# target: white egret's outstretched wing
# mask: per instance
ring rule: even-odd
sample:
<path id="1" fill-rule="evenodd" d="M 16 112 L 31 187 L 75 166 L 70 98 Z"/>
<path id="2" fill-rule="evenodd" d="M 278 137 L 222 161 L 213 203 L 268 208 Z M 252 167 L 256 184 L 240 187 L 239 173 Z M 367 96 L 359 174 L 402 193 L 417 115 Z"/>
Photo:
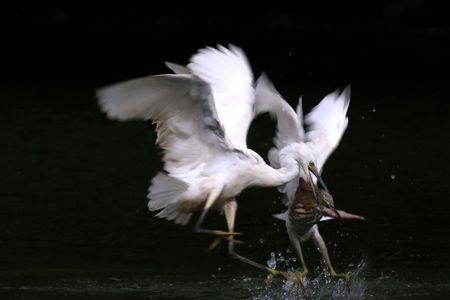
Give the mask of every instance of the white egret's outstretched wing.
<path id="1" fill-rule="evenodd" d="M 256 88 L 255 107 L 255 114 L 268 112 L 277 118 L 277 129 L 274 141 L 275 147 L 279 150 L 292 143 L 299 142 L 304 140 L 304 131 L 301 122 L 302 116 L 297 116 L 292 108 L 282 97 L 265 74 L 260 76 L 257 82 Z"/>
<path id="2" fill-rule="evenodd" d="M 319 171 L 321 171 L 326 160 L 338 145 L 342 136 L 346 129 L 348 124 L 348 119 L 346 115 L 348 109 L 350 98 L 350 87 L 348 86 L 340 93 L 336 91 L 326 96 L 305 118 L 305 123 L 308 127 L 308 130 L 306 134 L 307 145 L 309 145 L 312 154 L 315 158 L 315 163 Z"/>
<path id="3" fill-rule="evenodd" d="M 246 139 L 249 126 L 254 116 L 253 111 L 254 98 L 253 75 L 246 56 L 240 48 L 233 46 L 225 47 L 218 45 L 217 49 L 209 47 L 198 51 L 191 59 L 188 67 L 192 72 L 210 85 L 218 116 L 219 121 L 223 125 L 227 138 L 234 148 L 241 150 L 247 150 Z"/>
<path id="4" fill-rule="evenodd" d="M 218 120 L 210 87 L 207 83 L 195 76 L 186 74 L 184 75 L 162 75 L 152 76 L 131 80 L 104 88 L 97 91 L 98 100 L 102 110 L 112 119 L 117 119 L 121 121 L 138 119 L 143 120 L 152 120 L 157 123 L 158 143 L 165 151 L 164 161 L 166 171 L 179 174 L 193 169 L 206 161 L 218 151 L 225 151 L 232 148 L 226 141 L 222 126 Z"/>
<path id="5" fill-rule="evenodd" d="M 297 114 L 300 126 L 300 134 L 293 137 L 298 140 L 305 143 L 303 148 L 304 153 L 300 153 L 300 159 L 314 160 L 319 171 L 321 171 L 326 160 L 338 145 L 341 138 L 347 127 L 348 119 L 346 116 L 350 99 L 350 87 L 347 87 L 341 94 L 337 91 L 326 96 L 305 118 L 305 123 L 308 127 L 308 131 L 304 134 L 302 123 L 302 118 L 301 98 L 297 107 Z M 287 196 L 282 200 L 287 206 L 294 197 L 298 186 L 298 178 L 296 178 L 286 184 L 277 188 L 283 193 Z M 269 153 L 269 159 L 273 167 L 279 167 L 278 160 L 278 149 L 273 147 Z M 286 130 L 286 135 L 291 134 L 292 130 Z M 277 136 L 282 136 L 278 139 L 283 140 L 283 135 L 278 133 Z M 293 141 L 286 137 L 286 141 Z"/>

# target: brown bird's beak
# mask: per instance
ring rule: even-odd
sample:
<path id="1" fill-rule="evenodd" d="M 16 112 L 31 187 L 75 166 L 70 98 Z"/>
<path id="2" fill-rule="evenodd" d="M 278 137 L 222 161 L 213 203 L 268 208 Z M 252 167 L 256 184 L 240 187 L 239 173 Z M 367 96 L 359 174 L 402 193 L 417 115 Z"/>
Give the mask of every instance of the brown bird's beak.
<path id="1" fill-rule="evenodd" d="M 341 220 L 348 220 L 355 219 L 360 220 L 364 220 L 366 219 L 362 216 L 346 212 L 341 210 L 337 210 L 333 207 L 334 208 L 325 208 L 322 210 L 322 214 L 325 216 L 331 217 L 334 218 L 338 218 Z"/>

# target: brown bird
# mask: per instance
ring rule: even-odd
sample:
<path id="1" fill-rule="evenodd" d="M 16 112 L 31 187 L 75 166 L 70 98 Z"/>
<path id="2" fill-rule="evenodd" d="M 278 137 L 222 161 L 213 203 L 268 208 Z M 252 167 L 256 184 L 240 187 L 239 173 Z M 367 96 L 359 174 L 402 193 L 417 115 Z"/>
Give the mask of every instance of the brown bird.
<path id="1" fill-rule="evenodd" d="M 308 169 L 317 177 L 317 184 L 310 180 L 306 180 L 300 176 L 298 186 L 293 201 L 290 202 L 288 209 L 284 214 L 278 215 L 275 217 L 285 220 L 288 234 L 292 244 L 302 265 L 302 271 L 294 274 L 302 284 L 308 272 L 304 259 L 301 247 L 301 243 L 312 238 L 316 246 L 321 253 L 328 267 L 332 277 L 343 278 L 348 281 L 350 275 L 342 273 L 337 273 L 333 267 L 324 241 L 318 229 L 317 223 L 320 221 L 336 218 L 343 220 L 355 219 L 364 220 L 364 217 L 346 212 L 335 208 L 333 198 L 329 192 L 320 176 L 314 163 L 310 163 Z M 274 275 L 280 275 L 286 278 L 286 273 L 277 271 L 271 273 Z"/>
<path id="2" fill-rule="evenodd" d="M 285 194 L 285 203 L 288 208 L 287 212 L 274 216 L 285 221 L 289 237 L 303 267 L 302 271 L 295 274 L 298 280 L 303 282 L 308 270 L 305 264 L 301 248 L 301 243 L 312 238 L 324 258 L 332 276 L 350 279 L 347 274 L 337 273 L 332 266 L 326 246 L 318 230 L 317 223 L 322 220 L 326 220 L 331 218 L 364 220 L 364 217 L 337 210 L 334 206 L 333 198 L 326 187 L 320 175 L 321 171 L 326 160 L 338 145 L 348 125 L 348 119 L 346 115 L 350 99 L 350 88 L 348 87 L 341 92 L 337 91 L 328 95 L 303 119 L 303 113 L 300 99 L 296 112 L 300 126 L 295 128 L 295 139 L 285 132 L 278 131 L 274 141 L 275 145 L 269 153 L 269 159 L 274 167 L 280 165 L 279 154 L 279 149 L 283 149 L 288 143 L 290 147 L 296 148 L 299 155 L 299 173 L 297 177 L 278 189 Z M 266 90 L 266 97 L 281 97 L 273 87 Z M 278 275 L 288 277 L 288 273 L 275 270 L 270 271 L 272 276 Z M 307 126 L 307 133 L 302 127 Z"/>

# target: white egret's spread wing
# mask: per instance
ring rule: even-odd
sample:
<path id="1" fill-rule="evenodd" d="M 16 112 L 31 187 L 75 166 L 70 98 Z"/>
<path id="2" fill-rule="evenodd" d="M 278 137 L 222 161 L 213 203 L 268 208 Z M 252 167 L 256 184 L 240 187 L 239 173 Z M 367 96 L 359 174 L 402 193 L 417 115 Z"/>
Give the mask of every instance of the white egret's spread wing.
<path id="1" fill-rule="evenodd" d="M 197 77 L 190 75 L 157 75 L 131 80 L 104 88 L 97 91 L 98 100 L 102 110 L 112 119 L 117 119 L 121 121 L 130 120 L 152 120 L 157 123 L 158 143 L 165 151 L 164 161 L 166 171 L 178 173 L 188 172 L 206 161 L 216 152 L 231 149 L 231 147 L 226 141 L 223 129 L 217 118 L 217 114 L 209 85 Z"/>
<path id="2" fill-rule="evenodd" d="M 315 158 L 315 163 L 319 171 L 321 171 L 326 160 L 338 145 L 342 136 L 346 129 L 348 124 L 348 119 L 346 115 L 348 109 L 350 98 L 350 87 L 348 86 L 340 93 L 336 91 L 326 96 L 305 118 L 305 123 L 308 127 L 308 130 L 306 134 L 307 143 L 310 147 L 312 153 Z"/>
<path id="3" fill-rule="evenodd" d="M 217 49 L 209 47 L 198 51 L 191 59 L 188 67 L 192 72 L 210 85 L 218 116 L 219 121 L 223 125 L 227 138 L 234 148 L 241 150 L 247 149 L 246 139 L 249 126 L 253 118 L 254 89 L 253 86 L 253 75 L 246 57 L 242 50 L 234 46 L 229 46 L 229 49 L 219 45 Z"/>
<path id="4" fill-rule="evenodd" d="M 347 87 L 341 94 L 337 91 L 326 96 L 305 118 L 305 123 L 308 127 L 308 132 L 304 133 L 302 124 L 302 108 L 300 99 L 297 108 L 297 113 L 300 129 L 298 134 L 293 137 L 298 141 L 305 142 L 307 153 L 300 153 L 300 159 L 306 159 L 302 156 L 307 156 L 307 159 L 313 159 L 319 171 L 321 171 L 326 160 L 338 145 L 341 138 L 347 127 L 348 121 L 346 114 L 348 109 L 350 98 L 350 87 Z M 295 196 L 296 191 L 298 187 L 298 178 L 296 178 L 286 184 L 277 188 L 283 193 L 287 196 L 282 201 L 287 205 Z M 279 167 L 278 158 L 278 149 L 273 147 L 269 153 L 269 159 L 273 167 Z M 283 139 L 284 135 L 277 133 L 277 139 L 281 141 L 285 139 L 290 142 L 294 141 L 288 136 Z M 276 146 L 281 145 L 287 145 L 275 140 Z M 290 134 L 293 131 L 285 130 L 286 135 Z"/>
<path id="5" fill-rule="evenodd" d="M 277 118 L 277 129 L 274 141 L 275 147 L 279 149 L 279 150 L 292 143 L 303 141 L 304 137 L 304 131 L 301 125 L 301 120 L 302 116 L 297 116 L 292 108 L 282 97 L 265 74 L 260 76 L 257 82 L 256 88 L 255 107 L 255 114 L 268 112 Z"/>

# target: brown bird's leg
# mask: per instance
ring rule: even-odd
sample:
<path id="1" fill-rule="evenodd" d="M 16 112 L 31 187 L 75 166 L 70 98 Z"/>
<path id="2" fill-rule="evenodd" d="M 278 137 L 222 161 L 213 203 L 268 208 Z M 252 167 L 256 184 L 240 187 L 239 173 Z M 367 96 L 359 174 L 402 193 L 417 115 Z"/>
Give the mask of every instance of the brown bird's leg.
<path id="1" fill-rule="evenodd" d="M 349 274 L 341 273 L 337 273 L 334 269 L 331 263 L 327 248 L 323 239 L 318 230 L 315 230 L 312 236 L 315 244 L 319 249 L 330 271 L 331 276 L 337 278 L 342 278 L 348 283 L 350 279 L 350 275 Z"/>
<path id="2" fill-rule="evenodd" d="M 296 272 L 295 275 L 296 278 L 302 285 L 309 271 L 308 270 L 306 266 L 302 252 L 301 245 L 300 241 L 298 237 L 295 233 L 288 230 L 288 234 L 292 244 L 302 265 L 302 271 L 300 272 Z"/>
<path id="3" fill-rule="evenodd" d="M 266 282 L 270 280 L 274 276 L 281 276 L 288 280 L 289 274 L 286 272 L 275 270 L 263 265 L 246 258 L 236 253 L 234 249 L 235 240 L 233 234 L 228 237 L 229 242 L 228 249 L 230 256 L 243 262 L 251 265 L 264 271 L 269 272 L 271 277 L 266 280 Z M 237 208 L 237 203 L 235 199 L 229 202 L 224 206 L 224 210 L 226 218 L 229 231 L 233 233 L 235 223 L 235 219 Z"/>
<path id="4" fill-rule="evenodd" d="M 201 228 L 202 224 L 207 213 L 210 208 L 213 204 L 219 197 L 222 191 L 222 187 L 214 189 L 210 194 L 209 194 L 206 202 L 200 217 L 199 218 L 194 228 L 194 232 L 215 235 L 221 237 L 226 238 L 230 236 L 239 235 L 240 233 L 233 232 L 229 231 L 215 230 L 205 229 Z"/>

